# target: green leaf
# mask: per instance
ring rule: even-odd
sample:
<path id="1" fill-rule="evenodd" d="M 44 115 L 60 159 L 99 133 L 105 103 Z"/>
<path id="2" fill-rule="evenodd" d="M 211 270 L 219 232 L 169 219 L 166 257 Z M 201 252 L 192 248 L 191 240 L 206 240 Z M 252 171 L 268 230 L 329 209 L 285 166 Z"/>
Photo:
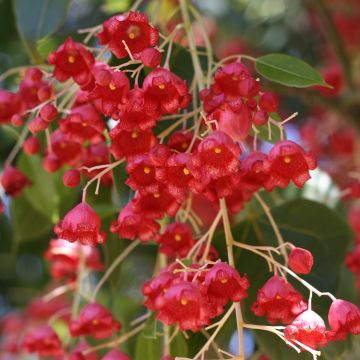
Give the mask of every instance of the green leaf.
<path id="1" fill-rule="evenodd" d="M 113 177 L 117 194 L 118 200 L 118 202 L 121 208 L 125 206 L 127 204 L 131 197 L 133 192 L 132 191 L 130 187 L 125 184 L 125 182 L 128 176 L 126 170 L 126 164 L 124 161 L 123 163 L 116 167 L 112 170 L 113 174 Z M 115 161 L 112 157 L 112 162 Z"/>
<path id="2" fill-rule="evenodd" d="M 302 277 L 307 281 L 321 291 L 329 291 L 341 297 L 337 291 L 339 287 L 341 265 L 348 246 L 352 238 L 351 230 L 345 220 L 334 211 L 322 204 L 313 201 L 298 199 L 286 203 L 271 210 L 275 220 L 285 240 L 311 251 L 314 257 L 314 266 L 311 274 Z M 266 263 L 262 258 L 246 250 L 238 250 L 235 254 L 237 267 L 241 274 L 246 273 L 250 281 L 249 296 L 243 301 L 244 317 L 246 322 L 256 324 L 266 324 L 266 319 L 262 317 L 257 317 L 249 310 L 256 299 L 257 292 L 271 276 Z M 262 212 L 253 214 L 250 213 L 250 220 L 243 221 L 233 228 L 234 240 L 255 245 L 276 245 L 277 241 L 272 228 L 267 218 Z M 261 348 L 272 358 L 278 360 L 286 360 L 294 358 L 305 359 L 312 359 L 305 353 L 298 355 L 290 348 L 275 336 L 264 331 L 255 331 L 254 333 Z M 331 301 L 327 298 L 319 298 L 314 295 L 313 302 L 313 307 L 325 320 Z M 289 281 L 306 297 L 310 293 L 298 282 L 289 277 Z M 333 347 L 333 360 L 343 351 L 342 347 Z M 222 234 L 217 236 L 215 240 L 219 243 L 225 241 Z M 225 258 L 226 254 L 221 254 Z"/>
<path id="3" fill-rule="evenodd" d="M 188 344 L 182 332 L 179 332 L 172 341 L 170 345 L 170 350 L 171 356 L 176 357 L 186 357 L 188 354 Z"/>
<path id="4" fill-rule="evenodd" d="M 42 61 L 36 47 L 37 41 L 54 33 L 62 24 L 66 16 L 70 4 L 70 0 L 38 0 L 34 1 L 24 0 L 13 0 L 13 5 L 18 31 L 30 56 L 34 61 L 38 62 Z"/>
<path id="5" fill-rule="evenodd" d="M 287 86 L 301 88 L 309 87 L 315 85 L 321 85 L 326 87 L 330 87 L 324 80 L 319 72 L 308 64 L 301 60 L 300 59 L 283 54 L 269 54 L 256 59 L 255 67 L 258 73 L 269 80 Z"/>
<path id="6" fill-rule="evenodd" d="M 156 335 L 158 322 L 155 318 L 156 313 L 151 313 L 151 314 L 147 321 L 146 320 L 145 326 L 143 330 L 143 336 L 147 338 L 148 339 L 156 339 L 157 337 L 157 333 Z"/>
<path id="7" fill-rule="evenodd" d="M 144 335 L 144 329 L 139 335 L 136 340 L 135 351 L 135 360 L 159 360 L 161 357 L 161 341 L 160 337 L 159 337 L 155 339 L 146 338 Z"/>

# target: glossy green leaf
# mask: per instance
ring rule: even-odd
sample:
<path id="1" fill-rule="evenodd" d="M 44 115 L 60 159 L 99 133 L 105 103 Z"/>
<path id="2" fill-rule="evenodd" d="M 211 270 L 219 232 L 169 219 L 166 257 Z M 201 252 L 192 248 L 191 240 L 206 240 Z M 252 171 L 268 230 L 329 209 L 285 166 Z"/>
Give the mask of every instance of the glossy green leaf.
<path id="1" fill-rule="evenodd" d="M 38 0 L 34 1 L 24 0 L 13 0 L 13 6 L 18 30 L 20 35 L 29 54 L 34 61 L 40 61 L 41 58 L 36 48 L 37 41 L 54 33 L 62 24 L 66 16 L 70 4 L 70 0 Z"/>
<path id="2" fill-rule="evenodd" d="M 157 333 L 156 335 L 158 322 L 155 318 L 156 313 L 151 313 L 151 314 L 147 321 L 143 330 L 143 336 L 149 339 L 156 339 L 157 337 Z"/>
<path id="3" fill-rule="evenodd" d="M 269 54 L 256 59 L 255 67 L 258 73 L 269 80 L 286 86 L 302 88 L 318 85 L 329 87 L 324 80 L 319 72 L 307 63 L 297 58 L 283 54 Z"/>
<path id="4" fill-rule="evenodd" d="M 172 341 L 170 345 L 170 350 L 171 356 L 176 357 L 186 357 L 188 354 L 188 343 L 184 336 L 182 332 L 179 332 Z"/>

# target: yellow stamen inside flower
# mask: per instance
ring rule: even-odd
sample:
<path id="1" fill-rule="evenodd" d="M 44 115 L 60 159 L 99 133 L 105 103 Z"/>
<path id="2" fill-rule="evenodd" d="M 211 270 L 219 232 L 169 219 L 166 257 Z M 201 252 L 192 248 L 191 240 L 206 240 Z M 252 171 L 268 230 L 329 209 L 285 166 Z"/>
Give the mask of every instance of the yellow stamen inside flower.
<path id="1" fill-rule="evenodd" d="M 184 142 L 181 144 L 181 146 L 184 150 L 185 149 L 188 147 L 188 143 Z"/>
<path id="2" fill-rule="evenodd" d="M 280 295 L 276 295 L 275 299 L 276 298 L 278 300 L 282 299 L 281 298 L 281 296 Z"/>
<path id="3" fill-rule="evenodd" d="M 128 37 L 131 39 L 133 39 L 137 36 L 132 32 L 128 34 Z"/>
<path id="4" fill-rule="evenodd" d="M 158 85 L 159 89 L 164 90 L 165 88 L 165 84 L 161 83 L 163 84 L 160 84 Z"/>
<path id="5" fill-rule="evenodd" d="M 109 85 L 110 90 L 114 91 L 116 89 L 116 85 L 112 82 L 110 82 Z"/>
<path id="6" fill-rule="evenodd" d="M 67 146 L 67 144 L 65 143 L 60 143 L 60 147 L 61 149 L 65 149 Z"/>
<path id="7" fill-rule="evenodd" d="M 215 147 L 214 150 L 214 151 L 216 154 L 220 154 L 222 151 L 223 150 L 219 147 Z"/>
<path id="8" fill-rule="evenodd" d="M 96 319 L 95 318 L 92 322 L 92 323 L 94 326 L 98 325 L 99 321 Z"/>
<path id="9" fill-rule="evenodd" d="M 236 81 L 240 79 L 238 78 L 240 77 L 234 76 L 233 75 L 232 80 Z"/>
<path id="10" fill-rule="evenodd" d="M 183 172 L 185 175 L 189 175 L 190 173 L 189 169 L 185 167 L 183 170 Z"/>
<path id="11" fill-rule="evenodd" d="M 283 163 L 289 164 L 291 162 L 291 158 L 289 156 L 285 156 L 283 160 L 285 162 Z"/>
<path id="12" fill-rule="evenodd" d="M 305 332 L 310 333 L 312 332 L 312 330 L 310 326 L 305 326 L 304 328 Z"/>
<path id="13" fill-rule="evenodd" d="M 180 240 L 181 242 L 182 238 L 181 234 L 175 234 L 174 237 L 175 241 L 179 242 Z"/>
<path id="14" fill-rule="evenodd" d="M 137 131 L 133 131 L 131 134 L 131 138 L 135 139 L 136 138 L 138 137 L 139 133 Z"/>
<path id="15" fill-rule="evenodd" d="M 85 127 L 88 125 L 85 121 L 83 124 L 82 122 L 82 126 Z"/>
<path id="16" fill-rule="evenodd" d="M 160 193 L 157 192 L 153 194 L 154 198 L 159 198 L 160 197 Z"/>
<path id="17" fill-rule="evenodd" d="M 166 288 L 165 288 L 163 289 L 163 293 L 165 293 L 169 290 Z"/>
<path id="18" fill-rule="evenodd" d="M 143 170 L 145 174 L 149 174 L 151 171 L 152 170 L 148 167 L 144 167 L 144 170 Z"/>
<path id="19" fill-rule="evenodd" d="M 181 305 L 185 306 L 186 305 L 188 304 L 188 300 L 184 298 L 182 298 L 181 301 Z"/>
<path id="20" fill-rule="evenodd" d="M 226 278 L 224 278 L 220 280 L 221 284 L 226 284 L 228 281 L 228 279 Z"/>
<path id="21" fill-rule="evenodd" d="M 72 55 L 68 56 L 68 62 L 72 64 L 75 63 L 76 59 L 76 57 Z"/>

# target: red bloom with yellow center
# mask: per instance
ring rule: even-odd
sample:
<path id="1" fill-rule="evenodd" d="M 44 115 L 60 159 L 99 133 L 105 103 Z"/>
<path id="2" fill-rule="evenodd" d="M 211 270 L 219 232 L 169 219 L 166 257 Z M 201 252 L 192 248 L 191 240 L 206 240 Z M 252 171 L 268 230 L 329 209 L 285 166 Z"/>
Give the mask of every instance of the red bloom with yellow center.
<path id="1" fill-rule="evenodd" d="M 103 23 L 103 30 L 97 36 L 101 45 L 108 45 L 110 50 L 116 57 L 120 59 L 128 56 L 128 51 L 126 50 L 125 43 L 131 53 L 136 58 L 140 58 L 141 52 L 147 48 L 156 46 L 158 44 L 159 36 L 158 30 L 152 27 L 143 13 L 131 11 L 129 13 L 111 17 L 111 18 Z"/>
<path id="2" fill-rule="evenodd" d="M 191 230 L 187 224 L 178 222 L 173 222 L 167 226 L 165 230 L 162 234 L 157 237 L 157 241 L 160 245 L 159 251 L 169 257 L 177 257 L 181 258 L 186 256 L 194 244 L 195 242 L 192 236 Z"/>
<path id="3" fill-rule="evenodd" d="M 292 285 L 286 282 L 284 278 L 283 278 L 276 275 L 272 276 L 258 292 L 256 302 L 252 305 L 251 309 L 256 316 L 266 316 L 268 322 L 272 324 L 280 322 L 288 324 L 298 315 L 307 309 L 307 305 L 300 293 L 296 291 Z"/>
<path id="4" fill-rule="evenodd" d="M 324 322 L 322 318 L 312 310 L 306 310 L 294 319 L 292 323 L 285 328 L 284 333 L 285 338 L 290 341 L 294 341 L 295 340 L 313 349 L 316 349 L 320 346 L 324 346 L 327 344 L 326 331 L 326 327 Z M 297 345 L 302 346 L 296 343 L 294 343 Z"/>
<path id="5" fill-rule="evenodd" d="M 133 208 L 134 201 L 130 201 L 120 212 L 117 220 L 113 222 L 109 230 L 114 233 L 118 233 L 120 238 L 124 238 L 134 240 L 137 236 L 141 242 L 146 242 L 154 238 L 156 233 L 160 230 L 160 225 L 155 221 L 153 217 L 147 216 L 141 212 L 135 212 Z"/>
<path id="6" fill-rule="evenodd" d="M 79 204 L 66 214 L 63 220 L 54 226 L 54 233 L 60 238 L 72 242 L 78 241 L 84 245 L 90 245 L 94 246 L 105 242 L 106 238 L 106 232 L 100 233 L 101 223 L 99 216 L 96 213 L 87 203 L 84 202 Z"/>
<path id="7" fill-rule="evenodd" d="M 156 307 L 158 311 L 156 318 L 164 322 L 170 326 L 177 323 L 182 331 L 190 330 L 194 332 L 198 331 L 210 322 L 210 313 L 211 311 L 205 295 L 201 290 L 198 284 L 184 281 L 173 285 L 163 294 L 156 299 Z"/>
<path id="8" fill-rule="evenodd" d="M 239 274 L 233 267 L 223 262 L 219 261 L 206 274 L 204 283 L 210 302 L 220 305 L 222 307 L 226 305 L 228 301 L 238 302 L 248 295 L 246 290 L 249 288 L 249 282 L 246 276 L 242 277 Z"/>
<path id="9" fill-rule="evenodd" d="M 93 86 L 93 76 L 91 71 L 95 61 L 93 55 L 83 47 L 80 43 L 74 42 L 70 36 L 56 51 L 50 53 L 48 60 L 49 63 L 54 65 L 54 76 L 59 82 L 64 82 L 72 77 L 75 82 L 83 88 L 87 88 Z"/>
<path id="10" fill-rule="evenodd" d="M 191 99 L 186 81 L 182 79 L 167 69 L 158 67 L 144 78 L 143 87 L 145 94 L 146 104 L 152 112 L 157 112 L 161 114 L 175 114 L 181 109 L 187 109 Z"/>
<path id="11" fill-rule="evenodd" d="M 301 146 L 291 141 L 281 141 L 272 148 L 264 164 L 264 170 L 270 175 L 264 185 L 266 189 L 271 191 L 276 185 L 284 189 L 289 183 L 291 179 L 297 187 L 301 188 L 310 178 L 309 170 L 314 170 L 316 167 L 316 162 L 314 157 L 308 153 L 307 154 Z"/>
<path id="12" fill-rule="evenodd" d="M 72 337 L 83 336 L 91 336 L 97 339 L 102 339 L 111 337 L 116 331 L 120 330 L 121 325 L 118 321 L 114 319 L 110 311 L 101 305 L 96 303 L 92 303 L 86 305 L 81 311 L 77 320 L 70 323 L 70 332 Z"/>

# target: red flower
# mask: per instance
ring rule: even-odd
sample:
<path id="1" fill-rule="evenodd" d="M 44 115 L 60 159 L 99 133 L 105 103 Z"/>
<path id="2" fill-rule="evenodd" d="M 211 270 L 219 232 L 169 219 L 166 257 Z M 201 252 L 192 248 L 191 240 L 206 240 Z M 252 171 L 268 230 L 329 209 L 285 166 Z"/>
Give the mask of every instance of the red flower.
<path id="1" fill-rule="evenodd" d="M 4 190 L 5 194 L 10 196 L 15 197 L 19 196 L 22 191 L 24 187 L 30 186 L 31 184 L 30 180 L 21 171 L 17 169 L 13 166 L 10 165 L 5 168 L 1 177 L 1 184 Z"/>
<path id="2" fill-rule="evenodd" d="M 219 261 L 206 274 L 204 283 L 210 302 L 214 303 L 222 307 L 226 305 L 229 300 L 233 302 L 238 302 L 248 295 L 246 291 L 249 287 L 249 282 L 246 275 L 241 278 L 238 272 L 234 268 L 223 262 Z"/>
<path id="3" fill-rule="evenodd" d="M 291 251 L 289 255 L 288 264 L 291 269 L 295 272 L 299 274 L 309 274 L 311 271 L 313 264 L 313 257 L 311 253 L 307 250 L 299 247 L 294 247 Z"/>
<path id="4" fill-rule="evenodd" d="M 360 309 L 355 305 L 347 301 L 338 299 L 332 302 L 328 315 L 328 319 L 331 329 L 328 334 L 328 338 L 332 341 L 337 340 L 344 340 L 348 334 L 356 335 L 360 334 Z"/>
<path id="5" fill-rule="evenodd" d="M 114 349 L 108 352 L 102 359 L 103 360 L 130 360 L 130 358 L 125 354 L 119 350 L 115 348 Z"/>
<path id="6" fill-rule="evenodd" d="M 316 162 L 313 156 L 305 152 L 301 146 L 291 141 L 281 141 L 274 146 L 271 150 L 266 161 L 264 163 L 264 169 L 271 175 L 264 185 L 267 190 L 270 190 L 277 186 L 284 188 L 289 184 L 290 180 L 294 182 L 296 186 L 300 188 L 310 179 L 309 170 L 312 170 L 316 168 Z"/>
<path id="7" fill-rule="evenodd" d="M 54 76 L 59 82 L 64 82 L 72 77 L 75 82 L 83 88 L 89 87 L 93 82 L 93 77 L 91 71 L 94 64 L 94 58 L 92 54 L 83 47 L 80 43 L 74 42 L 70 36 L 56 51 L 50 53 L 48 60 L 49 63 L 54 65 Z"/>
<path id="8" fill-rule="evenodd" d="M 45 325 L 41 327 L 34 330 L 30 333 L 26 335 L 24 339 L 23 346 L 26 351 L 30 353 L 37 353 L 40 357 L 47 356 L 56 356 L 62 354 L 62 347 L 61 342 L 58 336 L 50 326 Z"/>
<path id="9" fill-rule="evenodd" d="M 90 349 L 90 347 L 86 341 L 82 340 L 76 345 L 76 346 L 69 356 L 69 360 L 98 360 L 98 357 L 96 352 L 94 351 L 90 352 L 85 355 L 83 353 L 89 349 Z"/>
<path id="10" fill-rule="evenodd" d="M 66 214 L 63 220 L 54 226 L 54 232 L 60 238 L 72 242 L 78 241 L 84 245 L 90 245 L 94 246 L 99 243 L 104 243 L 106 239 L 106 232 L 100 233 L 101 223 L 99 216 L 96 213 L 89 205 L 83 202 L 79 204 Z"/>
<path id="11" fill-rule="evenodd" d="M 153 164 L 148 155 L 139 155 L 132 158 L 128 161 L 126 168 L 127 173 L 129 174 L 129 178 L 126 180 L 126 184 L 134 190 L 140 190 L 144 192 L 149 191 L 154 191 L 158 189 L 158 184 L 155 178 L 155 168 Z"/>
<path id="12" fill-rule="evenodd" d="M 71 141 L 67 138 L 66 134 L 59 129 L 56 129 L 51 135 L 52 154 L 46 154 L 53 157 L 57 160 L 60 166 L 67 164 L 71 166 L 76 164 L 81 157 L 82 153 L 82 148 L 81 144 L 77 142 Z"/>
<path id="13" fill-rule="evenodd" d="M 161 53 L 159 50 L 152 48 L 147 48 L 142 51 L 140 55 L 140 59 L 144 65 L 145 66 L 147 67 L 154 68 L 160 65 L 161 61 Z"/>
<path id="14" fill-rule="evenodd" d="M 194 332 L 198 331 L 210 322 L 210 307 L 205 296 L 201 291 L 199 285 L 185 281 L 173 285 L 163 294 L 156 299 L 156 308 L 159 310 L 156 318 L 164 322 L 170 326 L 177 323 L 182 331 L 190 330 Z"/>
<path id="15" fill-rule="evenodd" d="M 110 68 L 103 66 L 99 66 L 93 70 L 95 78 L 95 88 L 89 93 L 88 98 L 95 101 L 94 102 L 97 107 L 104 115 L 112 117 L 112 116 L 116 117 L 118 110 L 118 106 L 123 104 L 130 89 L 130 84 L 126 75 L 121 71 L 115 71 Z"/>
<path id="16" fill-rule="evenodd" d="M 159 38 L 158 30 L 152 27 L 143 13 L 130 11 L 129 13 L 111 17 L 111 18 L 103 23 L 103 30 L 97 36 L 101 45 L 109 45 L 109 49 L 116 57 L 120 59 L 128 56 L 128 53 L 124 45 L 123 41 L 125 42 L 131 53 L 135 58 L 139 58 L 142 51 L 150 47 L 157 46 Z"/>
<path id="17" fill-rule="evenodd" d="M 86 267 L 97 272 L 103 270 L 103 266 L 98 249 L 95 247 L 82 246 L 77 243 L 71 243 L 65 240 L 58 239 L 56 240 L 51 240 L 49 247 L 45 253 L 45 258 L 50 261 L 51 273 L 54 279 L 59 279 L 68 278 L 72 279 L 76 277 L 80 261 L 80 256 L 84 256 L 84 259 Z"/>
<path id="18" fill-rule="evenodd" d="M 174 154 L 169 157 L 164 165 L 164 166 L 156 168 L 156 179 L 163 184 L 174 197 L 178 199 L 184 199 L 189 191 L 193 186 L 194 182 L 194 178 L 190 171 L 191 167 L 192 159 L 191 155 L 187 153 L 177 153 L 179 154 Z"/>
<path id="19" fill-rule="evenodd" d="M 347 254 L 345 260 L 346 265 L 349 269 L 349 270 L 355 274 L 360 274 L 360 244 L 356 244 L 352 252 Z"/>
<path id="20" fill-rule="evenodd" d="M 124 101 L 124 105 L 118 106 L 118 112 L 113 114 L 113 119 L 117 119 L 122 118 L 118 126 L 119 129 L 130 131 L 135 129 L 139 129 L 142 131 L 148 130 L 156 126 L 156 122 L 160 119 L 161 115 L 151 110 L 147 105 L 145 97 L 145 92 L 141 89 L 136 87 L 128 93 L 127 97 Z"/>
<path id="21" fill-rule="evenodd" d="M 229 136 L 220 131 L 215 131 L 203 140 L 202 140 L 192 158 L 192 172 L 196 178 L 200 180 L 203 184 L 207 184 L 212 179 L 216 179 L 237 172 L 240 167 L 239 157 L 241 153 L 239 146 L 233 142 Z"/>
<path id="22" fill-rule="evenodd" d="M 114 233 L 119 233 L 119 238 L 125 238 L 134 240 L 137 236 L 141 242 L 146 242 L 154 238 L 155 234 L 159 231 L 160 225 L 152 218 L 142 213 L 135 212 L 133 208 L 134 201 L 130 201 L 120 212 L 117 220 L 113 222 L 109 230 Z"/>
<path id="23" fill-rule="evenodd" d="M 141 131 L 137 130 L 129 131 L 122 130 L 120 124 L 113 128 L 110 132 L 110 137 L 112 141 L 111 150 L 112 153 L 117 160 L 125 156 L 127 158 L 143 154 L 149 152 L 150 149 L 157 144 L 157 139 L 150 130 L 145 131 Z"/>
<path id="24" fill-rule="evenodd" d="M 71 336 L 75 337 L 80 336 L 91 336 L 97 339 L 102 339 L 107 338 L 112 336 L 114 332 L 120 330 L 121 325 L 118 321 L 114 319 L 110 311 L 101 305 L 96 303 L 88 304 L 81 310 L 78 320 L 70 322 L 70 330 Z"/>
<path id="25" fill-rule="evenodd" d="M 284 331 L 284 335 L 287 340 L 292 341 L 296 340 L 309 347 L 316 350 L 319 346 L 324 346 L 327 344 L 326 331 L 326 327 L 324 322 L 322 318 L 312 310 L 306 310 L 294 319 L 292 323 L 286 327 Z"/>
<path id="26" fill-rule="evenodd" d="M 33 298 L 29 305 L 27 307 L 26 311 L 26 315 L 33 320 L 39 321 L 43 320 L 47 320 L 51 318 L 55 314 L 64 313 L 65 316 L 64 310 L 68 310 L 71 311 L 69 302 L 65 296 L 59 296 L 49 301 L 45 301 L 42 297 L 37 297 Z"/>
<path id="27" fill-rule="evenodd" d="M 186 152 L 189 147 L 191 143 L 194 136 L 195 135 L 191 132 L 177 131 L 171 134 L 167 142 L 167 144 L 172 150 L 176 150 L 178 152 Z M 196 139 L 192 148 L 192 151 L 195 151 L 200 141 Z"/>
<path id="28" fill-rule="evenodd" d="M 237 97 L 254 97 L 258 94 L 260 89 L 259 85 L 256 81 L 251 75 L 248 69 L 242 64 L 238 62 L 233 62 L 223 66 L 217 70 L 214 77 L 215 83 L 211 86 L 211 90 L 216 94 L 224 93 L 226 99 L 233 99 Z"/>
<path id="29" fill-rule="evenodd" d="M 241 179 L 241 183 L 243 187 L 250 192 L 254 192 L 258 190 L 267 180 L 269 176 L 264 170 L 264 162 L 267 157 L 264 153 L 256 151 L 251 153 L 243 160 L 241 168 L 243 170 L 243 174 Z"/>
<path id="30" fill-rule="evenodd" d="M 156 305 L 156 301 L 159 296 L 167 292 L 169 288 L 176 278 L 173 272 L 167 269 L 162 271 L 155 277 L 148 281 L 144 283 L 142 290 L 144 297 L 146 297 L 144 304 L 149 310 L 153 311 L 157 310 Z"/>
<path id="31" fill-rule="evenodd" d="M 160 189 L 145 194 L 137 193 L 134 199 L 133 206 L 133 210 L 138 213 L 141 213 L 149 217 L 156 218 L 162 218 L 165 213 L 171 216 L 175 216 L 181 205 L 166 189 Z"/>
<path id="32" fill-rule="evenodd" d="M 24 107 L 22 103 L 21 98 L 18 94 L 13 93 L 9 91 L 0 89 L 0 124 L 2 124 L 9 123 L 13 115 L 20 113 L 24 110 Z"/>
<path id="33" fill-rule="evenodd" d="M 106 128 L 105 123 L 97 110 L 90 104 L 81 105 L 76 107 L 72 109 L 70 114 L 66 118 L 59 121 L 60 129 L 65 135 L 68 141 L 75 142 L 82 144 L 89 140 L 92 144 L 97 143 L 104 141 L 104 137 L 103 133 Z"/>
<path id="34" fill-rule="evenodd" d="M 260 95 L 259 103 L 260 109 L 266 112 L 267 113 L 273 113 L 278 111 L 279 101 L 279 99 L 277 95 L 273 93 L 267 92 L 265 92 Z"/>
<path id="35" fill-rule="evenodd" d="M 186 81 L 182 79 L 167 69 L 158 67 L 145 77 L 143 84 L 143 88 L 145 93 L 146 104 L 152 112 L 158 112 L 162 114 L 175 114 L 181 109 L 187 109 L 191 99 Z"/>
<path id="36" fill-rule="evenodd" d="M 179 257 L 181 258 L 186 256 L 194 244 L 195 242 L 192 236 L 191 230 L 187 224 L 178 222 L 173 222 L 168 225 L 163 233 L 157 237 L 157 241 L 160 245 L 159 251 L 169 257 Z"/>
<path id="37" fill-rule="evenodd" d="M 280 321 L 285 324 L 289 323 L 298 315 L 308 308 L 301 294 L 296 291 L 291 284 L 287 283 L 284 278 L 275 275 L 270 278 L 258 292 L 257 299 L 251 308 L 255 315 L 260 316 L 266 315 L 268 323 L 274 324 Z"/>

